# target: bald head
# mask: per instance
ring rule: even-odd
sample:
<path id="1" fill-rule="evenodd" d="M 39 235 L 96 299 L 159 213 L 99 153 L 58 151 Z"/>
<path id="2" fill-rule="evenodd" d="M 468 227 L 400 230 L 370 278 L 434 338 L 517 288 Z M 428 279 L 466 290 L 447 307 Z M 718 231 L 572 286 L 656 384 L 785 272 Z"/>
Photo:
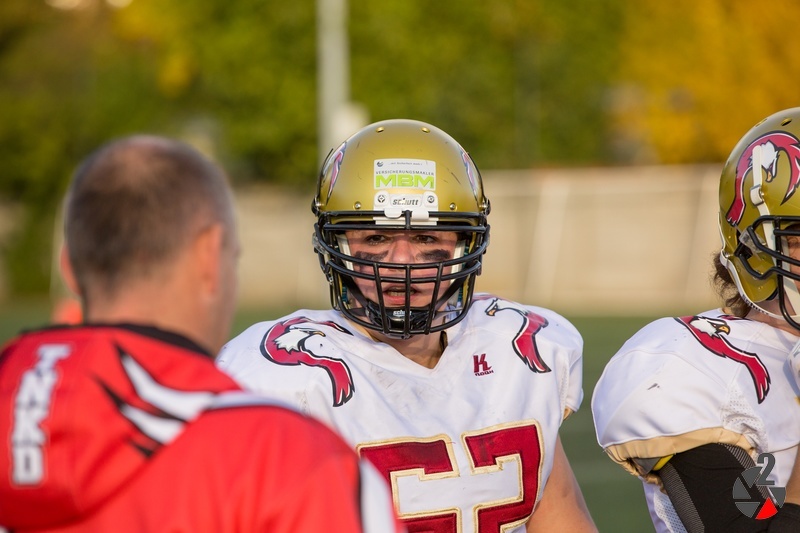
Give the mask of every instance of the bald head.
<path id="1" fill-rule="evenodd" d="M 191 242 L 194 236 L 217 222 L 223 226 L 227 240 L 232 238 L 234 219 L 230 190 L 225 174 L 221 169 L 188 145 L 166 138 L 151 136 L 133 136 L 109 143 L 91 154 L 79 167 L 68 191 L 65 209 L 65 234 L 69 259 L 78 288 L 84 299 L 90 301 L 94 295 L 113 296 L 126 282 L 152 276 Z"/>

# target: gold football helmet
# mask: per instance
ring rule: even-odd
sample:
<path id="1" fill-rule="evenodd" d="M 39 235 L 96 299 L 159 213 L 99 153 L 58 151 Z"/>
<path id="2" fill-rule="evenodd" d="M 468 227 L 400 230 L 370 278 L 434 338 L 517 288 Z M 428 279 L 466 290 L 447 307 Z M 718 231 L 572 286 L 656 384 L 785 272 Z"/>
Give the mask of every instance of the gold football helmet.
<path id="1" fill-rule="evenodd" d="M 486 219 L 491 207 L 484 193 L 480 174 L 468 153 L 447 133 L 429 124 L 413 120 L 395 119 L 372 124 L 357 132 L 329 154 L 322 166 L 312 207 L 316 217 L 314 244 L 322 269 L 329 283 L 332 306 L 356 323 L 387 335 L 402 338 L 443 330 L 462 320 L 471 303 L 475 277 L 480 273 L 482 257 L 488 244 L 489 227 Z M 345 232 L 377 228 L 384 231 L 456 232 L 458 240 L 453 256 L 440 261 L 405 264 L 383 262 L 352 253 Z M 427 284 L 434 296 L 428 306 L 411 306 L 411 295 L 421 284 Z M 405 305 L 392 307 L 384 305 L 384 287 L 393 291 L 405 287 Z M 375 286 L 376 301 L 368 299 L 357 285 L 357 280 L 367 280 Z"/>
<path id="2" fill-rule="evenodd" d="M 722 240 L 721 263 L 727 267 L 741 294 L 751 305 L 772 316 L 781 317 L 764 309 L 763 302 L 777 298 L 783 318 L 800 330 L 800 296 L 795 281 L 800 281 L 800 262 L 790 256 L 787 237 L 800 237 L 800 195 L 797 191 L 800 180 L 800 108 L 792 108 L 773 114 L 752 128 L 735 146 L 722 171 L 719 193 L 720 208 L 719 225 Z"/>

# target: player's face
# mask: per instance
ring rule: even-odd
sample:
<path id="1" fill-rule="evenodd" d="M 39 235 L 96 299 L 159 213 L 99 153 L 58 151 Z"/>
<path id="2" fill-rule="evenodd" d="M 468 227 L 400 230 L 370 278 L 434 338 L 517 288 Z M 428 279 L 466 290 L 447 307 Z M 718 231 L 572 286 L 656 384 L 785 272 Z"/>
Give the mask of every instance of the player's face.
<path id="1" fill-rule="evenodd" d="M 432 232 L 372 229 L 364 230 L 346 231 L 346 235 L 351 253 L 356 258 L 374 262 L 408 264 L 436 263 L 453 258 L 458 240 L 458 235 L 454 232 L 430 231 Z M 405 284 L 384 281 L 381 285 L 384 302 L 387 307 L 401 307 L 405 305 L 406 293 Z M 412 308 L 429 305 L 433 297 L 434 283 L 411 283 L 410 299 Z M 375 281 L 367 279 L 355 278 L 356 284 L 367 299 L 375 302 L 379 301 Z M 378 270 L 381 277 L 405 278 L 405 270 L 382 268 Z M 436 268 L 412 270 L 411 278 L 436 277 L 437 272 Z M 357 271 L 370 275 L 375 274 L 369 266 L 357 264 L 353 266 Z M 438 296 L 447 288 L 445 283 L 441 285 Z M 451 269 L 447 268 L 442 274 L 449 274 Z"/>
<path id="2" fill-rule="evenodd" d="M 800 261 L 800 237 L 796 236 L 790 236 L 786 237 L 786 254 L 793 259 Z M 793 265 L 789 265 L 789 269 L 793 274 L 800 275 L 800 267 Z M 793 314 L 797 312 L 787 298 L 785 304 L 789 312 Z M 795 285 L 800 289 L 800 282 L 795 280 L 794 281 Z M 796 230 L 800 229 L 797 225 L 790 228 Z"/>
<path id="3" fill-rule="evenodd" d="M 786 242 L 788 247 L 788 255 L 792 258 L 800 261 L 800 237 L 796 236 L 790 236 L 786 238 Z M 792 273 L 800 275 L 800 267 L 791 264 L 790 269 Z M 800 287 L 800 283 L 796 282 Z M 800 229 L 800 228 L 791 228 L 794 229 Z"/>

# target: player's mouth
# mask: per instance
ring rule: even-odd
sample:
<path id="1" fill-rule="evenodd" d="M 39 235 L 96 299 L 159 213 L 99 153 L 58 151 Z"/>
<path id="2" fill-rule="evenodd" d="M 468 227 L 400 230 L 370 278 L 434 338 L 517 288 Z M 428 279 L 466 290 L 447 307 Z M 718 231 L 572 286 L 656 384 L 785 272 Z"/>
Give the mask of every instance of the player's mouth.
<path id="1" fill-rule="evenodd" d="M 412 285 L 407 288 L 404 284 L 399 286 L 391 286 L 386 288 L 382 291 L 385 304 L 391 307 L 400 307 L 404 306 L 407 298 L 410 300 L 413 307 L 415 297 L 424 293 Z"/>

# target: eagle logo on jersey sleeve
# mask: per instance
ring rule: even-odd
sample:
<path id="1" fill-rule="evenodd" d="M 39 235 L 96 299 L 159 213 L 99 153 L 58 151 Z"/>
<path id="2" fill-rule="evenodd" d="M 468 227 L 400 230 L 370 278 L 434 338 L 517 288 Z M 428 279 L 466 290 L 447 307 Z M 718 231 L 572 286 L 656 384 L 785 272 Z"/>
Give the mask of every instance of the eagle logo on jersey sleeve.
<path id="1" fill-rule="evenodd" d="M 520 328 L 512 342 L 512 346 L 515 352 L 531 371 L 538 373 L 544 373 L 552 371 L 541 356 L 536 340 L 536 336 L 542 328 L 548 326 L 547 319 L 531 311 L 496 297 L 477 297 L 476 300 L 494 298 L 485 311 L 486 315 L 493 317 L 500 311 L 512 311 L 521 316 L 523 320 Z"/>
<path id="2" fill-rule="evenodd" d="M 322 368 L 327 372 L 332 382 L 333 396 L 333 407 L 339 407 L 351 399 L 355 390 L 352 376 L 349 367 L 340 359 L 322 356 L 314 353 L 306 347 L 307 340 L 315 336 L 327 336 L 317 327 L 322 326 L 330 327 L 342 333 L 352 335 L 352 333 L 333 321 L 326 321 L 316 322 L 304 317 L 296 317 L 277 323 L 267 331 L 261 344 L 261 353 L 269 360 L 280 365 L 293 366 L 303 365 Z"/>
<path id="3" fill-rule="evenodd" d="M 724 335 L 730 334 L 730 326 L 726 320 L 701 316 L 687 316 L 685 317 L 676 317 L 675 320 L 687 328 L 703 347 L 720 357 L 731 359 L 745 366 L 749 372 L 754 383 L 759 404 L 764 401 L 769 390 L 771 379 L 765 366 L 756 354 L 742 350 L 732 345 Z M 725 316 L 729 320 L 735 320 L 738 318 Z"/>

